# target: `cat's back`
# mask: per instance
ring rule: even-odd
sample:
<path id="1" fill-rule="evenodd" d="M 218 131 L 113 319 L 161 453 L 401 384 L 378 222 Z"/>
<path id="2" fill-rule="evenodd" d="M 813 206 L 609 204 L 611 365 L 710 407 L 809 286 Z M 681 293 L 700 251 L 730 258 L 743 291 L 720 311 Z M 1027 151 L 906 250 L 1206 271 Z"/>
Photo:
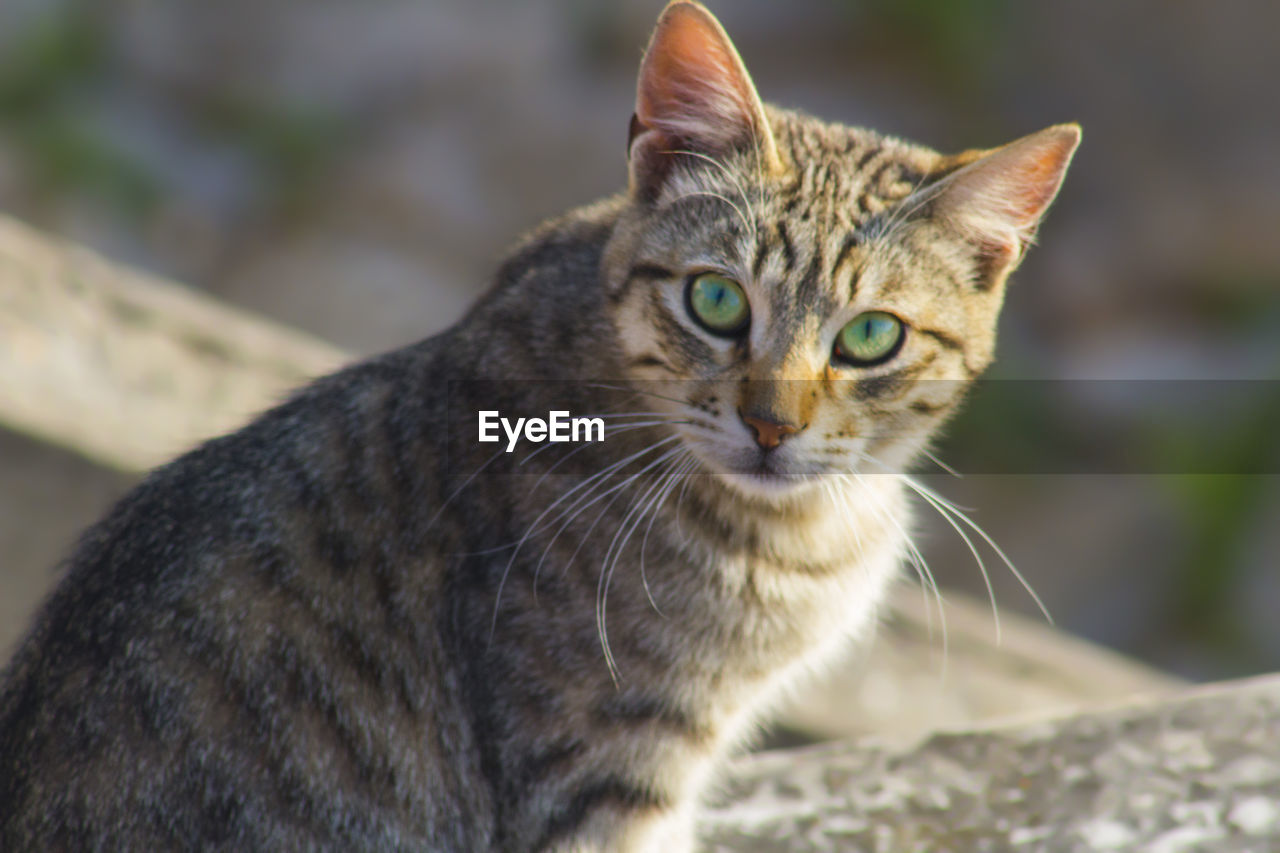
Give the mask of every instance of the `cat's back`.
<path id="1" fill-rule="evenodd" d="M 409 612 L 432 595 L 430 562 L 422 538 L 436 536 L 419 518 L 431 508 L 438 453 L 431 424 L 441 418 L 440 403 L 424 392 L 438 369 L 442 339 L 390 354 L 322 380 L 239 432 L 210 442 L 154 473 L 83 538 L 57 587 L 6 671 L 0 693 L 0 850 L 134 848 L 143 841 L 188 847 L 231 845 L 294 846 L 311 836 L 396 847 L 388 812 L 404 808 L 381 793 L 394 778 L 417 771 L 388 748 L 390 738 L 415 736 L 429 692 L 432 642 Z M 382 730 L 372 724 L 374 708 L 384 717 Z"/>
<path id="2" fill-rule="evenodd" d="M 448 639 L 440 636 L 453 617 L 445 561 L 467 535 L 467 522 L 449 502 L 461 469 L 476 466 L 474 442 L 450 445 L 449 387 L 465 377 L 507 377 L 550 364 L 563 373 L 584 363 L 581 350 L 602 333 L 591 286 L 617 200 L 551 219 L 520 242 L 496 275 L 493 287 L 459 324 L 435 337 L 321 379 L 236 433 L 215 439 L 157 470 L 85 534 L 0 681 L 0 849 L 136 849 L 141 846 L 394 849 L 426 843 L 431 849 L 482 849 L 489 844 L 490 812 L 462 697 L 451 680 Z"/>

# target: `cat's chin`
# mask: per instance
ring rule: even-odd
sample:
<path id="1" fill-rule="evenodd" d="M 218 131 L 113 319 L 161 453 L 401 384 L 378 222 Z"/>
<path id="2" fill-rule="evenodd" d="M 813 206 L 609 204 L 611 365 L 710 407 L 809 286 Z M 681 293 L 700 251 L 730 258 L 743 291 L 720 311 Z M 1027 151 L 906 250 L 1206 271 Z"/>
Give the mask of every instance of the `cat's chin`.
<path id="1" fill-rule="evenodd" d="M 813 476 L 802 474 L 784 474 L 762 471 L 758 472 L 724 472 L 719 474 L 719 478 L 733 491 L 752 499 L 774 503 L 789 502 L 803 497 L 814 490 L 817 478 Z"/>
<path id="2" fill-rule="evenodd" d="M 710 474 L 731 494 L 757 502 L 776 504 L 789 504 L 818 492 L 818 486 L 822 478 L 822 473 L 799 470 L 794 460 L 787 460 L 777 457 L 763 457 L 759 454 L 749 453 L 727 458 L 722 454 L 700 454 L 704 473 Z"/>

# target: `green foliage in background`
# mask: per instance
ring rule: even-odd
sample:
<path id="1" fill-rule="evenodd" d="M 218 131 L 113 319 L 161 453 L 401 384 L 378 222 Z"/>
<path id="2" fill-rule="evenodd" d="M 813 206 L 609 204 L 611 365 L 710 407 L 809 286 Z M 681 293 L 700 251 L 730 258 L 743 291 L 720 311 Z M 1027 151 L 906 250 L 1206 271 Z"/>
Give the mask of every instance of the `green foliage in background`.
<path id="1" fill-rule="evenodd" d="M 0 59 L 0 128 L 18 152 L 29 187 L 46 202 L 65 195 L 88 194 L 105 200 L 118 212 L 135 220 L 146 219 L 164 199 L 167 189 L 139 154 L 113 142 L 85 108 L 114 80 L 119 81 L 120 70 L 114 67 L 107 40 L 108 24 L 90 5 L 74 5 L 37 20 L 25 31 L 10 38 L 10 47 Z M 312 200 L 317 178 L 325 174 L 349 137 L 344 121 L 319 107 L 280 103 L 252 93 L 191 93 L 171 119 L 196 129 L 196 145 L 231 148 L 250 163 L 256 175 L 255 192 L 265 213 L 289 215 Z"/>
<path id="2" fill-rule="evenodd" d="M 251 159 L 262 179 L 261 195 L 273 212 L 287 215 L 298 212 L 315 199 L 318 181 L 336 160 L 351 137 L 349 125 L 332 112 L 311 106 L 275 103 L 245 95 L 220 93 L 200 106 L 199 125 L 210 138 L 232 146 Z"/>
<path id="3" fill-rule="evenodd" d="M 160 186 L 141 161 L 103 137 L 78 107 L 85 102 L 108 64 L 100 23 L 86 7 L 74 6 L 38 20 L 29 30 L 12 38 L 10 50 L 0 60 L 0 124 L 17 148 L 27 175 L 37 193 L 47 198 L 69 191 L 88 191 L 107 199 L 122 211 L 136 218 L 151 211 L 160 196 Z"/>
<path id="4" fill-rule="evenodd" d="M 1258 658 L 1259 640 L 1244 633 L 1243 621 L 1233 615 L 1233 594 L 1242 580 L 1246 545 L 1256 527 L 1269 521 L 1263 516 L 1269 501 L 1270 473 L 1280 469 L 1280 381 L 1257 381 L 1256 407 L 1205 426 L 1169 425 L 1162 435 L 1152 437 L 1159 452 L 1171 459 L 1207 456 L 1222 473 L 1181 474 L 1168 479 L 1183 514 L 1186 547 L 1175 587 L 1169 626 L 1169 635 L 1202 643 L 1245 674 L 1273 667 L 1274 662 Z"/>
<path id="5" fill-rule="evenodd" d="M 1006 21 L 1012 10 L 1011 0 L 843 0 L 852 15 L 894 37 L 911 55 L 913 61 L 928 69 L 941 89 L 955 91 L 971 91 L 985 81 L 993 60 L 1006 40 L 1008 31 Z"/>
<path id="6" fill-rule="evenodd" d="M 1192 382 L 1122 382 L 1113 396 L 1128 397 L 1129 409 L 1096 412 L 1060 383 L 994 379 L 980 382 L 936 453 L 963 473 L 1003 472 L 1035 475 L 1051 489 L 1055 474 L 1157 475 L 1179 520 L 1166 531 L 1178 555 L 1172 588 L 1151 591 L 1154 599 L 1166 602 L 1158 637 L 1150 640 L 1153 652 L 1162 647 L 1193 647 L 1215 659 L 1220 672 L 1242 675 L 1275 667 L 1274 662 L 1259 658 L 1266 643 L 1246 633 L 1245 623 L 1234 611 L 1252 556 L 1249 546 L 1264 525 L 1275 523 L 1267 517 L 1280 465 L 1280 371 L 1280 364 L 1270 378 Z M 1257 331 L 1258 320 L 1276 319 L 1275 288 L 1269 306 L 1254 305 L 1248 295 L 1241 298 L 1256 311 L 1228 310 L 1236 300 L 1224 297 L 1221 321 Z M 1161 395 L 1182 397 L 1172 409 L 1163 407 Z"/>

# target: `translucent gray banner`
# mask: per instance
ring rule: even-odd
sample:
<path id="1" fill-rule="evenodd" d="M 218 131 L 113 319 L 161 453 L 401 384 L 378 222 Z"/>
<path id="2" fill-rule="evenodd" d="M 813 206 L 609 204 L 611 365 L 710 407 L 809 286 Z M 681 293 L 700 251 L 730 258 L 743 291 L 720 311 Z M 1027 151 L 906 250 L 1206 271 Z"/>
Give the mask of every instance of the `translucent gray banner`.
<path id="1" fill-rule="evenodd" d="M 833 407 L 879 430 L 919 428 L 908 413 L 914 400 L 960 401 L 912 472 L 948 469 L 971 475 L 1181 474 L 1280 475 L 1280 380 L 993 380 L 965 384 L 937 380 L 900 382 L 791 380 L 767 383 L 706 383 L 667 381 L 638 385 L 616 380 L 458 380 L 448 382 L 449 456 L 465 458 L 468 475 L 474 475 L 476 454 L 494 457 L 480 474 L 523 474 L 535 468 L 546 474 L 545 461 L 573 453 L 602 461 L 635 444 L 638 433 L 657 441 L 676 429 L 683 413 L 719 423 L 727 441 L 744 441 L 746 427 L 738 421 L 738 398 L 749 397 L 753 385 L 784 386 L 789 395 L 812 395 L 819 406 Z M 688 402 L 715 398 L 716 420 Z M 863 463 L 861 473 L 889 473 Z"/>

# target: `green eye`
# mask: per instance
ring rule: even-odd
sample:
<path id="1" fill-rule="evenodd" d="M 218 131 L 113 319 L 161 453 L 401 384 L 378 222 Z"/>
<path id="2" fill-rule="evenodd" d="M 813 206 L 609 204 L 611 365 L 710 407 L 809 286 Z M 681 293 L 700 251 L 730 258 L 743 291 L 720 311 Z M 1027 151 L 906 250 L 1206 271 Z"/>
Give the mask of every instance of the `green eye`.
<path id="1" fill-rule="evenodd" d="M 873 311 L 860 314 L 842 328 L 836 337 L 835 352 L 843 360 L 856 366 L 870 366 L 886 360 L 896 353 L 904 337 L 904 326 L 898 318 L 886 312 Z"/>
<path id="2" fill-rule="evenodd" d="M 691 315 L 709 331 L 722 335 L 732 335 L 742 331 L 747 325 L 751 315 L 746 295 L 740 284 L 726 277 L 713 273 L 704 273 L 692 279 L 686 292 L 687 307 Z"/>

